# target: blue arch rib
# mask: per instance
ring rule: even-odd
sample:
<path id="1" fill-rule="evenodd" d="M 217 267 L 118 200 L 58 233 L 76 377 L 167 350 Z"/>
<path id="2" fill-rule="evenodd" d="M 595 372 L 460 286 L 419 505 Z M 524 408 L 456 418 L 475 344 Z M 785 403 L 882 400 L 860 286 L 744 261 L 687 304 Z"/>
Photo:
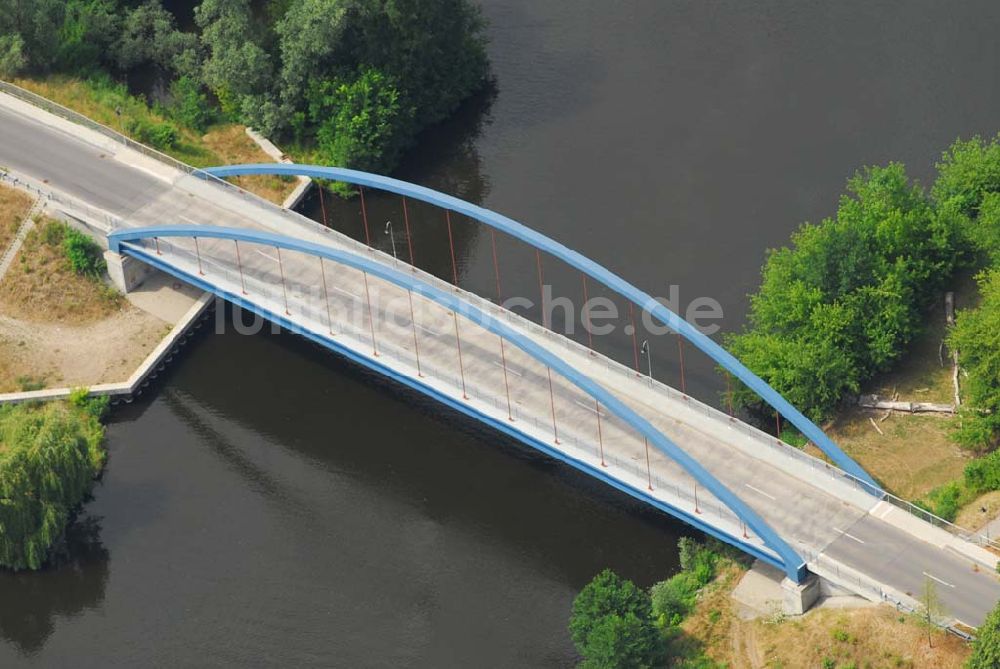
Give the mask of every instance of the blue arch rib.
<path id="1" fill-rule="evenodd" d="M 213 167 L 201 171 L 214 177 L 222 177 L 259 174 L 311 177 L 344 182 L 391 192 L 435 205 L 460 213 L 508 234 L 563 261 L 593 278 L 653 315 L 659 321 L 681 335 L 736 377 L 789 421 L 808 439 L 819 448 L 841 469 L 867 484 L 864 489 L 873 494 L 881 496 L 881 488 L 863 468 L 839 448 L 824 432 L 769 385 L 722 347 L 678 315 L 646 293 L 597 263 L 556 241 L 505 216 L 438 191 L 389 177 L 343 168 L 301 164 L 263 163 Z"/>
<path id="2" fill-rule="evenodd" d="M 565 378 L 595 399 L 655 445 L 661 451 L 680 465 L 698 482 L 735 513 L 762 538 L 766 545 L 779 554 L 788 577 L 799 583 L 805 576 L 806 568 L 803 560 L 764 520 L 698 462 L 645 419 L 600 385 L 542 346 L 505 324 L 457 297 L 371 259 L 311 242 L 271 233 L 213 226 L 187 225 L 166 225 L 119 230 L 108 235 L 109 250 L 122 253 L 121 243 L 157 237 L 213 238 L 242 241 L 281 248 L 321 257 L 370 274 L 435 302 L 505 339 Z"/>

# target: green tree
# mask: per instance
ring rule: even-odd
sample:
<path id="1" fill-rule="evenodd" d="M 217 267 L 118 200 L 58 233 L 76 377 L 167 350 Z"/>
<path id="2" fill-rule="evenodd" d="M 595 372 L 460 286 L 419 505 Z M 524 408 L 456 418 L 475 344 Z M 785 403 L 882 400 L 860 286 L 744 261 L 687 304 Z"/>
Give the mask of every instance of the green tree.
<path id="1" fill-rule="evenodd" d="M 948 150 L 943 153 L 941 161 L 937 164 L 938 176 L 932 188 L 932 196 L 939 203 L 951 202 L 959 207 L 967 216 L 974 217 L 979 211 L 982 203 L 987 194 L 1000 192 L 1000 134 L 989 141 L 983 140 L 979 135 L 967 140 L 957 140 Z"/>
<path id="2" fill-rule="evenodd" d="M 596 576 L 575 598 L 569 628 L 574 644 L 584 659 L 583 666 L 607 668 L 616 667 L 652 667 L 663 661 L 665 655 L 664 640 L 651 619 L 651 602 L 648 594 L 607 568 Z"/>
<path id="3" fill-rule="evenodd" d="M 987 449 L 995 446 L 1000 429 L 1000 269 L 992 269 L 978 276 L 981 299 L 979 308 L 958 311 L 955 325 L 948 336 L 948 347 L 959 351 L 962 366 L 967 374 L 964 384 L 965 406 L 961 412 L 960 427 L 956 434 L 956 439 L 965 446 L 980 449 Z"/>
<path id="4" fill-rule="evenodd" d="M 321 81 L 310 90 L 309 117 L 317 128 L 316 139 L 324 161 L 329 164 L 370 171 L 386 171 L 393 166 L 409 137 L 407 133 L 412 112 L 402 104 L 399 93 L 393 81 L 376 70 L 366 69 L 351 81 L 333 80 Z"/>
<path id="5" fill-rule="evenodd" d="M 58 0 L 0 0 L 0 35 L 11 36 L 19 36 L 22 42 L 21 51 L 24 62 L 21 67 L 45 72 L 52 66 L 59 48 L 60 27 L 62 23 L 65 9 L 64 3 Z"/>
<path id="6" fill-rule="evenodd" d="M 946 609 L 937 591 L 935 583 L 927 576 L 920 597 L 920 611 L 919 618 L 921 625 L 925 628 L 929 647 L 933 647 L 933 633 L 937 627 L 936 622 L 946 616 Z"/>
<path id="7" fill-rule="evenodd" d="M 485 48 L 485 24 L 478 6 L 464 0 L 372 0 L 358 3 L 357 37 L 352 33 L 353 59 L 386 73 L 396 80 L 406 101 L 415 111 L 414 121 L 421 126 L 440 121 L 453 111 L 461 101 L 483 85 L 488 73 L 488 63 Z"/>
<path id="8" fill-rule="evenodd" d="M 98 68 L 105 59 L 120 35 L 121 23 L 117 0 L 71 0 L 65 3 L 61 28 L 59 32 L 59 44 L 54 61 L 54 67 L 59 70 L 73 72 L 88 72 Z"/>
<path id="9" fill-rule="evenodd" d="M 973 644 L 973 652 L 966 665 L 967 669 L 995 669 L 1000 666 L 1000 604 L 998 604 L 978 629 L 976 638 Z"/>
<path id="10" fill-rule="evenodd" d="M 17 34 L 10 34 L 6 35 L 0 35 L 0 77 L 9 78 L 16 76 L 27 66 L 27 60 L 24 50 L 24 42 L 22 37 Z"/>
<path id="11" fill-rule="evenodd" d="M 174 18 L 157 0 L 150 0 L 130 10 L 125 16 L 116 49 L 116 62 L 121 69 L 128 70 L 145 63 L 151 63 L 165 72 L 176 72 L 181 75 L 190 74 L 200 60 L 198 55 L 199 45 L 197 36 L 177 29 Z"/>
<path id="12" fill-rule="evenodd" d="M 195 10 L 195 20 L 201 31 L 201 43 L 207 54 L 201 71 L 204 83 L 215 93 L 225 113 L 235 118 L 251 122 L 253 114 L 246 111 L 256 107 L 260 97 L 270 97 L 274 73 L 271 55 L 260 45 L 261 36 L 254 24 L 249 0 L 205 0 Z"/>
<path id="13" fill-rule="evenodd" d="M 63 403 L 52 403 L 41 406 L 24 405 L 0 408 L 0 565 L 16 569 L 39 569 L 45 561 L 50 547 L 62 534 L 72 514 L 90 491 L 95 477 L 103 467 L 105 452 L 102 446 L 103 428 L 93 411 Z"/>

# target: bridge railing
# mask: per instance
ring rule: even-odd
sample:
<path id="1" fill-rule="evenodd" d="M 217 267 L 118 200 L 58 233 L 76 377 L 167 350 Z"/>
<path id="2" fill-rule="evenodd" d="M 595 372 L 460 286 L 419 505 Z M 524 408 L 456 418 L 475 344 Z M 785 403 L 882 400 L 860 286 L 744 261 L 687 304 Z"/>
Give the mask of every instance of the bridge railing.
<path id="1" fill-rule="evenodd" d="M 100 229 L 103 234 L 120 226 L 121 222 L 119 218 L 108 212 L 94 207 L 47 184 L 26 175 L 11 171 L 7 168 L 0 166 L 0 181 L 10 186 L 44 197 L 47 205 L 53 203 L 65 213 L 86 223 L 88 227 Z"/>
<path id="2" fill-rule="evenodd" d="M 926 615 L 917 596 L 898 591 L 866 576 L 860 572 L 826 556 L 821 552 L 817 553 L 808 549 L 801 549 L 801 553 L 811 571 L 821 577 L 841 587 L 849 589 L 870 600 L 885 602 L 893 606 L 899 611 L 912 615 Z M 962 629 L 957 628 L 955 618 L 945 615 L 937 614 L 932 616 L 931 622 L 938 627 L 965 640 L 972 640 L 972 636 Z"/>

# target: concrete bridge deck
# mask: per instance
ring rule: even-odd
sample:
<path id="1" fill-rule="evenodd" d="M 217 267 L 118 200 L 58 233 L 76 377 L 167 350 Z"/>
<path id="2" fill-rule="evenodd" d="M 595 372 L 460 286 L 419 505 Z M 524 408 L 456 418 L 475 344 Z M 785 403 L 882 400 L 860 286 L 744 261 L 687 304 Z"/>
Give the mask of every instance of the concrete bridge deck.
<path id="1" fill-rule="evenodd" d="M 413 320 L 406 290 L 379 279 L 361 273 L 308 255 L 254 245 L 242 245 L 239 259 L 232 240 L 163 239 L 128 246 L 128 252 L 220 293 L 240 297 L 262 313 L 333 344 L 359 361 L 378 364 L 401 380 L 425 386 L 439 397 L 644 499 L 764 555 L 775 556 L 740 520 L 671 460 L 654 448 L 647 449 L 642 437 L 561 376 L 549 376 L 544 366 L 512 345 L 501 351 L 499 337 L 430 301 L 413 295 Z M 976 627 L 1000 597 L 1000 583 L 988 570 L 989 555 L 865 492 L 842 473 L 689 398 L 498 307 L 417 270 L 411 270 L 421 281 L 450 290 L 494 315 L 603 385 L 704 465 L 801 553 L 811 570 L 871 598 L 886 598 L 912 605 L 928 578 L 935 580 L 948 612 L 962 622 Z M 221 226 L 278 233 L 361 254 L 391 267 L 411 268 L 306 219 L 274 208 L 238 192 L 187 174 L 0 94 L 0 163 L 96 210 L 80 218 L 136 227 L 169 223 Z M 461 340 L 462 364 L 457 363 L 456 322 Z M 417 371 L 415 347 L 419 347 L 422 377 Z M 366 294 L 371 297 L 373 318 L 369 319 Z M 553 404 L 559 444 L 552 428 Z M 509 416 L 504 367 L 510 392 Z"/>

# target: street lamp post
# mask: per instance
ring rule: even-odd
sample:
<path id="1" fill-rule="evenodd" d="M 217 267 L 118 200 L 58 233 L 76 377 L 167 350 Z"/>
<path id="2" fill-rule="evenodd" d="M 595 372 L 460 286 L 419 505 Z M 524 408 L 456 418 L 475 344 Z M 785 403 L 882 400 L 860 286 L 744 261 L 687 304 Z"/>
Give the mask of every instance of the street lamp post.
<path id="1" fill-rule="evenodd" d="M 652 368 L 651 353 L 648 340 L 643 340 L 640 351 L 647 358 L 648 370 L 649 383 L 651 388 L 653 387 L 653 381 Z"/>
<path id="2" fill-rule="evenodd" d="M 394 237 L 393 228 L 391 221 L 386 221 L 385 234 L 389 235 L 391 243 L 393 256 L 398 265 L 398 259 Z"/>

